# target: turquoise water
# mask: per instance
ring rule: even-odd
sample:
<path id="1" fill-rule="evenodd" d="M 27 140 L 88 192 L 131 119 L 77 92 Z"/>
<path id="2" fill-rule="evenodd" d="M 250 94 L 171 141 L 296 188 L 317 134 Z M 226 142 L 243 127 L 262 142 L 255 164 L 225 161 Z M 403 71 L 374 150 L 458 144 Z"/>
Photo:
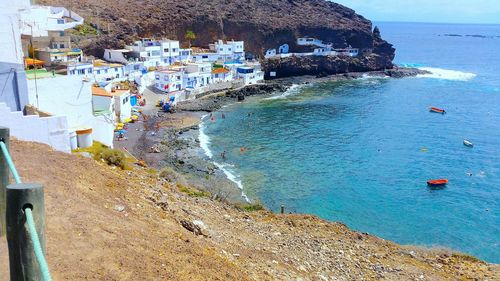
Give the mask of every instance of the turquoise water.
<path id="1" fill-rule="evenodd" d="M 500 262 L 500 83 L 500 38 L 448 37 L 439 35 L 449 33 L 500 36 L 500 25 L 441 25 L 380 23 L 382 34 L 398 48 L 397 63 L 409 63 L 429 67 L 433 74 L 426 77 L 399 79 L 376 79 L 368 78 L 345 82 L 324 82 L 294 87 L 284 95 L 270 99 L 259 98 L 224 108 L 225 120 L 218 114 L 215 122 L 207 120 L 202 124 L 201 137 L 202 145 L 217 164 L 225 169 L 230 177 L 241 185 L 245 194 L 252 199 L 257 198 L 272 210 L 278 211 L 280 204 L 285 204 L 287 211 L 314 214 L 332 221 L 342 221 L 352 228 L 405 244 L 447 247 L 472 254 L 491 262 Z M 429 189 L 425 181 L 433 178 L 447 178 L 451 181 L 444 189 Z M 428 113 L 429 105 L 445 108 L 449 114 L 444 115 Z M 471 149 L 462 144 L 463 139 L 470 139 L 476 145 Z M 221 159 L 219 153 L 226 150 L 226 159 Z M 241 147 L 248 149 L 240 153 Z"/>

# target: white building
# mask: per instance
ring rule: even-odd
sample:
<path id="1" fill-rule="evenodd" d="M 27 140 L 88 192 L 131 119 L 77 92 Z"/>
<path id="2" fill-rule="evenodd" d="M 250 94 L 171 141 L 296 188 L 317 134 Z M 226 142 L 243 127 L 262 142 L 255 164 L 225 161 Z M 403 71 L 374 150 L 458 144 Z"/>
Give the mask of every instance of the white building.
<path id="1" fill-rule="evenodd" d="M 213 83 L 227 82 L 233 80 L 233 74 L 229 69 L 222 67 L 218 68 L 214 68 L 212 71 L 212 79 Z"/>
<path id="2" fill-rule="evenodd" d="M 161 41 L 161 55 L 162 65 L 170 65 L 176 62 L 180 62 L 180 46 L 179 41 L 166 39 Z"/>
<path id="3" fill-rule="evenodd" d="M 125 122 L 131 119 L 132 113 L 132 107 L 130 99 L 130 89 L 121 89 L 116 86 L 114 86 L 110 83 L 105 87 L 98 87 L 94 86 L 92 87 L 93 101 L 93 109 L 94 115 L 100 115 L 105 114 L 109 112 L 114 114 L 113 122 Z"/>
<path id="4" fill-rule="evenodd" d="M 192 49 L 188 48 L 189 49 L 180 49 L 180 55 L 179 60 L 184 63 L 186 63 L 192 60 L 193 59 L 192 54 Z"/>
<path id="5" fill-rule="evenodd" d="M 83 62 L 81 63 L 71 63 L 67 65 L 67 73 L 65 73 L 69 76 L 77 76 L 86 77 L 89 79 L 93 76 L 93 72 L 94 68 L 93 63 Z"/>
<path id="6" fill-rule="evenodd" d="M 244 41 L 228 41 L 224 42 L 223 40 L 219 40 L 213 44 L 210 44 L 210 49 L 222 57 L 224 61 L 231 61 L 229 60 L 235 61 L 244 60 L 245 56 L 244 45 Z"/>
<path id="7" fill-rule="evenodd" d="M 189 74 L 193 74 L 197 75 L 197 83 L 195 88 L 203 87 L 208 85 L 212 83 L 212 64 L 210 63 L 205 62 L 201 62 L 199 63 L 188 63 L 186 66 L 186 73 Z"/>
<path id="8" fill-rule="evenodd" d="M 135 41 L 133 45 L 129 46 L 126 46 L 127 49 L 132 51 L 130 55 L 144 63 L 145 67 L 157 67 L 162 65 L 161 56 L 162 52 L 161 47 L 162 49 L 161 43 L 152 39 L 147 38 L 143 38 L 143 39 L 139 41 Z"/>
<path id="9" fill-rule="evenodd" d="M 8 63 L 12 63 L 23 64 L 23 58 L 24 56 L 22 51 L 21 36 L 21 27 L 22 29 L 20 10 L 27 9 L 30 7 L 30 0 L 21 0 L 19 1 L 1 1 L 0 6 L 0 61 Z"/>
<path id="10" fill-rule="evenodd" d="M 103 59 L 109 62 L 113 62 L 117 63 L 126 64 L 137 61 L 139 60 L 132 56 L 132 51 L 127 49 L 105 49 Z"/>
<path id="11" fill-rule="evenodd" d="M 241 61 L 245 59 L 244 41 L 230 41 L 224 42 L 223 40 L 219 40 L 214 43 L 209 45 L 210 52 L 206 52 L 193 53 L 193 62 L 214 62 L 218 61 L 227 62 L 237 62 Z"/>
<path id="12" fill-rule="evenodd" d="M 58 64 L 71 63 L 76 63 L 81 62 L 83 57 L 83 53 L 81 49 L 77 48 L 69 49 L 61 49 L 43 48 L 45 49 L 40 49 L 36 51 L 36 57 L 44 62 L 44 66 L 49 66 Z"/>
<path id="13" fill-rule="evenodd" d="M 155 72 L 155 87 L 159 90 L 166 93 L 170 93 L 182 90 L 183 86 L 183 70 L 176 70 L 168 69 L 166 70 L 159 70 Z"/>
<path id="14" fill-rule="evenodd" d="M 56 116 L 66 116 L 70 134 L 77 132 L 90 131 L 91 139 L 96 140 L 108 146 L 112 147 L 113 143 L 108 140 L 113 139 L 114 131 L 114 127 L 113 120 L 104 120 L 104 122 L 97 120 L 93 113 L 92 102 L 92 83 L 85 80 L 77 76 L 53 76 L 50 75 L 28 80 L 29 96 L 29 103 L 40 110 Z"/>
<path id="15" fill-rule="evenodd" d="M 324 43 L 323 42 L 323 41 L 319 39 L 308 37 L 304 37 L 302 38 L 298 38 L 297 41 L 297 45 L 302 46 L 310 46 L 325 47 L 328 45 Z"/>
<path id="16" fill-rule="evenodd" d="M 242 66 L 237 68 L 237 78 L 243 79 L 242 80 L 245 85 L 256 84 L 263 81 L 264 79 L 264 73 L 261 71 L 259 67 L 255 66 Z"/>
<path id="17" fill-rule="evenodd" d="M 93 63 L 93 76 L 96 82 L 97 81 L 110 81 L 116 79 L 124 78 L 125 76 L 125 70 L 124 65 L 116 63 L 108 63 L 102 60 L 95 60 Z"/>
<path id="18" fill-rule="evenodd" d="M 34 5 L 21 11 L 21 20 L 22 26 L 21 30 L 22 34 L 37 37 L 41 37 L 48 36 L 48 31 L 62 31 L 73 28 L 84 23 L 84 19 L 77 14 L 63 7 L 56 7 Z"/>

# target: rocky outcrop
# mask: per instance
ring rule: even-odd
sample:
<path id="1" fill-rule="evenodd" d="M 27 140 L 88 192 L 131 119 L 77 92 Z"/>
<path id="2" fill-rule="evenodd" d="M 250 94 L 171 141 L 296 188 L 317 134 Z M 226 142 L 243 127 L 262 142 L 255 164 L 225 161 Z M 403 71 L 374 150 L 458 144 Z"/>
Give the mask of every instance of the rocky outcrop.
<path id="1" fill-rule="evenodd" d="M 99 31 L 100 37 L 78 40 L 86 52 L 101 57 L 103 47 L 122 47 L 127 42 L 144 36 L 177 38 L 187 44 L 184 35 L 187 29 L 194 31 L 198 37 L 191 43 L 197 46 L 206 46 L 218 38 L 244 40 L 248 51 L 260 57 L 266 50 L 287 43 L 294 50 L 301 50 L 296 44 L 296 37 L 310 36 L 332 43 L 337 48 L 352 46 L 367 52 L 373 51 L 374 55 L 360 61 L 370 65 L 356 67 L 356 62 L 351 67 L 363 69 L 373 69 L 390 68 L 394 53 L 392 46 L 381 38 L 378 29 L 372 30 L 372 23 L 348 8 L 330 1 L 320 0 L 214 0 L 210 1 L 188 0 L 179 1 L 171 0 L 124 0 L 117 2 L 113 0 L 39 0 L 37 4 L 61 5 L 77 12 Z M 340 60 L 339 70 L 345 67 Z"/>

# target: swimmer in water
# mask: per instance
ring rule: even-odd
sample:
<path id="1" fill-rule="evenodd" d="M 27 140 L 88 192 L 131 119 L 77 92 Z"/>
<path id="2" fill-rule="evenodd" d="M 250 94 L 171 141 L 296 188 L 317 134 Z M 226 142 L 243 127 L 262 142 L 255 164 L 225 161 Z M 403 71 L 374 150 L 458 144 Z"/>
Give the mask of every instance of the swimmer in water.
<path id="1" fill-rule="evenodd" d="M 221 154 L 221 158 L 224 159 L 226 159 L 225 155 L 226 153 L 225 149 Z"/>
<path id="2" fill-rule="evenodd" d="M 225 119 L 225 114 L 223 112 L 221 115 L 222 120 L 223 119 Z"/>

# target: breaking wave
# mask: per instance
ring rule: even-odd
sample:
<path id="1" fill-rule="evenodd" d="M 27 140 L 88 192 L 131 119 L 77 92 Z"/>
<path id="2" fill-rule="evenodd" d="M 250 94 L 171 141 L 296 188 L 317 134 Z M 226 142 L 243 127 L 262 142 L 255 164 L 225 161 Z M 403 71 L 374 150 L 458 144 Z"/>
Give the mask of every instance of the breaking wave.
<path id="1" fill-rule="evenodd" d="M 468 81 L 476 77 L 477 75 L 473 73 L 470 73 L 452 70 L 443 69 L 439 68 L 427 67 L 418 67 L 418 69 L 428 71 L 431 73 L 427 74 L 422 74 L 417 76 L 417 77 L 424 78 L 430 78 L 447 80 L 462 81 Z"/>
<path id="2" fill-rule="evenodd" d="M 238 176 L 234 174 L 234 172 L 229 169 L 230 164 L 223 164 L 213 161 L 211 162 L 221 170 L 230 181 L 234 182 L 241 191 L 241 195 L 246 201 L 250 203 L 249 199 L 243 190 L 243 185 L 241 181 Z M 200 146 L 204 152 L 207 157 L 212 160 L 213 158 L 213 154 L 209 147 L 210 141 L 210 137 L 204 133 L 205 127 L 203 121 L 199 126 L 199 138 Z M 203 120 L 208 115 L 204 115 L 201 120 Z"/>

